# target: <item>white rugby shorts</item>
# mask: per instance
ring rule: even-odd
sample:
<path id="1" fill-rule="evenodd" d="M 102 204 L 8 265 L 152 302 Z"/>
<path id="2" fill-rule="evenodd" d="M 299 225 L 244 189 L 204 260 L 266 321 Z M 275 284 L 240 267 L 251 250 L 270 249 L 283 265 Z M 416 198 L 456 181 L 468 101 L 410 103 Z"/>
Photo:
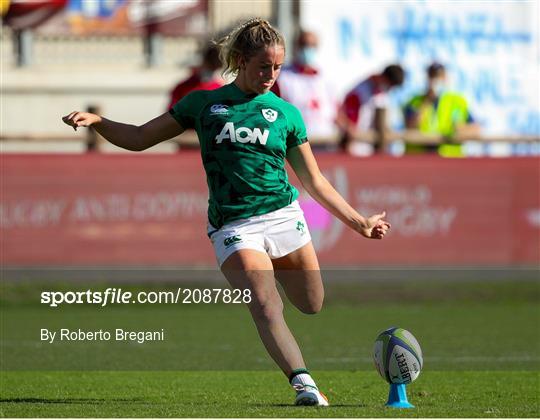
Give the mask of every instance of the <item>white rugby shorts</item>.
<path id="1" fill-rule="evenodd" d="M 208 223 L 208 235 L 213 245 L 217 260 L 220 267 L 229 256 L 240 249 L 251 249 L 266 253 L 273 259 L 282 257 L 300 248 L 308 243 L 311 238 L 303 212 L 296 200 L 290 205 L 269 213 L 238 220 L 229 223 L 218 229 Z"/>

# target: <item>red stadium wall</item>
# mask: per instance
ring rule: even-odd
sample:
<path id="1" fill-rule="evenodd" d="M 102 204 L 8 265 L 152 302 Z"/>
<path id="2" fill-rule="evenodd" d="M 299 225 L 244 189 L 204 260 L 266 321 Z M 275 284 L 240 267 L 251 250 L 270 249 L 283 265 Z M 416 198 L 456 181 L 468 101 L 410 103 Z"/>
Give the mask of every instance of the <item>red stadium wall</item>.
<path id="1" fill-rule="evenodd" d="M 1 264 L 8 266 L 45 265 L 215 265 L 214 256 L 206 234 L 206 184 L 198 152 L 188 152 L 175 155 L 2 155 L 1 206 Z M 366 215 L 385 209 L 394 228 L 384 241 L 371 241 L 363 239 L 328 214 L 308 197 L 302 195 L 301 200 L 322 265 L 527 265 L 540 264 L 540 164 L 536 158 L 476 159 L 443 159 L 425 156 L 406 158 L 376 158 L 362 159 L 322 153 L 317 159 L 326 176 L 352 205 Z"/>

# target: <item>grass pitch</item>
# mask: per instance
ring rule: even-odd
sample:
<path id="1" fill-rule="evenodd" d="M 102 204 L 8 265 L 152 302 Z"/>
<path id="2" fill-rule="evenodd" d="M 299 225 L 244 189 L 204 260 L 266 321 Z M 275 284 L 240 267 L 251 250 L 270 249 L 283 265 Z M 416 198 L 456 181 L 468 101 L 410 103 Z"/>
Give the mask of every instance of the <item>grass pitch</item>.
<path id="1" fill-rule="evenodd" d="M 471 371 L 453 372 L 425 371 L 417 381 L 408 387 L 409 400 L 415 405 L 416 409 L 400 410 L 384 407 L 389 387 L 372 370 L 355 372 L 339 371 L 324 371 L 316 373 L 317 378 L 330 400 L 331 406 L 322 408 L 292 406 L 294 396 L 281 373 L 265 371 L 127 372 L 9 372 L 2 378 L 2 416 L 11 417 L 334 417 L 538 417 L 538 372 L 515 372 Z"/>
<path id="2" fill-rule="evenodd" d="M 497 283 L 423 284 L 403 284 L 392 288 L 393 294 L 384 293 L 389 284 L 345 284 L 328 286 L 326 308 L 316 316 L 303 315 L 290 306 L 286 307 L 286 318 L 302 349 L 309 368 L 331 403 L 329 408 L 292 407 L 294 395 L 283 375 L 277 371 L 261 345 L 246 309 L 236 305 L 147 305 L 109 307 L 102 310 L 87 305 L 50 309 L 27 300 L 28 290 L 3 286 L 1 314 L 2 336 L 1 349 L 0 414 L 4 417 L 539 417 L 540 290 L 538 282 L 501 282 Z M 380 331 L 394 325 L 409 329 L 419 340 L 425 356 L 424 370 L 417 381 L 408 387 L 409 399 L 417 408 L 410 410 L 384 408 L 389 386 L 376 374 L 371 359 L 373 341 Z M 169 335 L 164 342 L 141 345 L 73 344 L 46 345 L 36 340 L 39 326 L 105 328 L 119 325 L 125 328 L 165 328 Z"/>

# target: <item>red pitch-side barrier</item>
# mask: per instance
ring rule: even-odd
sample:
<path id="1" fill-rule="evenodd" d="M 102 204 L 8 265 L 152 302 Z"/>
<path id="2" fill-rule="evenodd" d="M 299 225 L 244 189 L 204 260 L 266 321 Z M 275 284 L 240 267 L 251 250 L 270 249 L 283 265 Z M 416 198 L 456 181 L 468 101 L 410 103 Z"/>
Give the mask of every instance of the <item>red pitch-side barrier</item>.
<path id="1" fill-rule="evenodd" d="M 36 265 L 215 265 L 212 249 L 206 235 L 207 189 L 198 152 L 186 152 L 175 155 L 2 155 L 1 206 L 1 259 L 5 266 Z M 366 240 L 344 226 L 305 194 L 300 198 L 321 263 L 328 266 L 337 265 L 527 265 L 540 263 L 540 164 L 537 158 L 471 159 L 444 159 L 426 156 L 399 158 L 359 158 L 330 154 L 319 154 L 318 161 L 327 178 L 352 205 L 365 215 L 385 210 L 393 228 L 384 241 Z M 290 176 L 297 187 L 297 178 Z"/>

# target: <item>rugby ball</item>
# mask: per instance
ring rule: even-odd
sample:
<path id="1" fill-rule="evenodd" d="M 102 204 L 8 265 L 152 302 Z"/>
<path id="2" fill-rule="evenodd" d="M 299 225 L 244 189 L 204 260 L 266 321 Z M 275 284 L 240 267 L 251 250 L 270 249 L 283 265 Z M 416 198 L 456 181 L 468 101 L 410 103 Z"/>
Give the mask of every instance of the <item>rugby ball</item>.
<path id="1" fill-rule="evenodd" d="M 390 383 L 399 384 L 407 384 L 413 382 L 418 377 L 423 366 L 423 361 L 422 352 L 418 342 L 414 336 L 408 331 L 401 328 L 393 327 L 382 332 L 377 338 L 375 342 L 373 356 L 375 367 L 384 380 Z"/>

